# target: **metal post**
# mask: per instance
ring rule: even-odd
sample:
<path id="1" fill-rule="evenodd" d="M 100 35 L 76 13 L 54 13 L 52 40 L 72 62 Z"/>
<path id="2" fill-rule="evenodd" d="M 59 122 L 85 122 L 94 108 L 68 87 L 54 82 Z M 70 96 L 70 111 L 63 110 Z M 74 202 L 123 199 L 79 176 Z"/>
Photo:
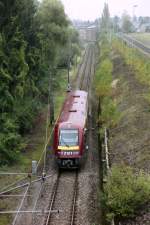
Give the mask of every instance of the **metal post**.
<path id="1" fill-rule="evenodd" d="M 110 167 L 109 166 L 109 159 L 108 154 L 109 156 L 108 147 L 108 139 L 107 134 L 107 130 L 105 127 L 105 144 L 106 158 L 106 165 L 107 171 L 108 171 Z"/>
<path id="2" fill-rule="evenodd" d="M 53 78 L 54 68 L 50 69 L 49 68 L 50 82 L 49 87 L 50 91 L 49 89 L 49 94 L 50 108 L 50 123 L 53 124 L 54 118 L 54 103 L 53 88 Z"/>
<path id="3" fill-rule="evenodd" d="M 32 163 L 32 174 L 35 175 L 36 175 L 37 171 L 37 161 L 33 160 Z"/>
<path id="4" fill-rule="evenodd" d="M 70 92 L 71 91 L 70 80 L 70 56 L 68 60 L 67 74 L 67 92 Z"/>

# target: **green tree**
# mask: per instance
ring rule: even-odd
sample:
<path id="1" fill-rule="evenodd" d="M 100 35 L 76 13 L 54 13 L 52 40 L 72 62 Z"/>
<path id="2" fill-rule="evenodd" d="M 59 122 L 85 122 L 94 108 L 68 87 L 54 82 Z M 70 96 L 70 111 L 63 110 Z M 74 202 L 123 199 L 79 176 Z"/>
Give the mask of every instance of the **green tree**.
<path id="1" fill-rule="evenodd" d="M 46 60 L 47 65 L 54 63 L 60 47 L 64 46 L 67 41 L 67 29 L 69 22 L 66 17 L 63 6 L 60 1 L 56 0 L 43 0 L 43 1 L 40 6 L 38 12 L 38 16 L 40 27 L 40 34 L 39 32 L 41 44 L 43 49 L 43 54 L 45 62 Z"/>
<path id="2" fill-rule="evenodd" d="M 34 119 L 42 107 L 47 102 L 49 83 L 51 87 L 51 98 L 54 90 L 53 79 L 55 76 L 55 87 L 57 82 L 59 82 L 59 77 L 56 68 L 64 56 L 64 52 L 67 52 L 68 40 L 71 40 L 72 46 L 72 60 L 78 51 L 77 38 L 74 30 L 70 31 L 68 18 L 66 17 L 62 3 L 58 0 L 44 0 L 40 3 L 36 0 L 0 0 L 0 83 L 0 124 L 1 128 L 0 133 L 0 164 L 3 164 L 13 162 L 18 158 L 20 149 L 22 148 L 22 136 L 32 128 Z M 59 53 L 64 50 L 63 54 Z"/>
<path id="3" fill-rule="evenodd" d="M 127 12 L 124 12 L 122 16 L 122 27 L 121 27 L 123 32 L 125 33 L 129 33 L 133 31 L 133 25 L 131 21 L 131 19 Z"/>
<path id="4" fill-rule="evenodd" d="M 100 28 L 100 33 L 107 34 L 108 35 L 110 31 L 111 24 L 110 21 L 110 17 L 109 8 L 107 2 L 106 4 L 105 2 L 104 7 L 101 19 Z"/>
<path id="5" fill-rule="evenodd" d="M 120 18 L 118 16 L 114 16 L 113 19 L 112 24 L 113 22 L 113 31 L 115 32 L 119 32 L 120 28 L 119 22 L 120 24 Z"/>

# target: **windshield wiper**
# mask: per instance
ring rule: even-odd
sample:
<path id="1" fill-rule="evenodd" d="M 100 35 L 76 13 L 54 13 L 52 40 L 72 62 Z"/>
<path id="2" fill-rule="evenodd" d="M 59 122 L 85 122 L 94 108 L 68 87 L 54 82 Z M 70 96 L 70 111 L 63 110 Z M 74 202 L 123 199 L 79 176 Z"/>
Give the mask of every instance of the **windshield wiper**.
<path id="1" fill-rule="evenodd" d="M 61 141 L 66 145 L 64 146 L 69 147 L 69 145 L 63 140 L 65 139 L 61 139 Z"/>

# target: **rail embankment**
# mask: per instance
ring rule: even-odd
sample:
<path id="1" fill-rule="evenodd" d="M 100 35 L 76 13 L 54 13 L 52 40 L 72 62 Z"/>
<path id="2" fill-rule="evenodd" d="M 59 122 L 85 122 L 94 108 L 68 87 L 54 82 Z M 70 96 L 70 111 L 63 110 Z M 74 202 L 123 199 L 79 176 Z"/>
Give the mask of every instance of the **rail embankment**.
<path id="1" fill-rule="evenodd" d="M 111 221 L 114 219 L 115 224 L 131 224 L 138 225 L 140 224 L 145 225 L 149 219 L 148 204 L 150 193 L 150 178 L 148 174 L 149 169 L 149 136 L 150 122 L 149 84 L 150 80 L 149 73 L 150 65 L 147 59 L 142 57 L 134 50 L 129 48 L 121 42 L 115 41 L 110 45 L 106 40 L 101 42 L 100 49 L 100 57 L 97 69 L 94 86 L 97 97 L 101 102 L 101 113 L 97 119 L 101 126 L 100 131 L 101 139 L 105 139 L 105 128 L 107 128 L 108 150 L 107 156 L 105 151 L 106 147 L 106 142 L 103 143 L 103 158 L 104 184 L 103 186 L 104 192 L 101 199 L 106 215 L 107 221 Z M 107 164 L 107 157 L 108 158 L 109 167 Z M 143 211 L 143 206 L 145 207 Z"/>

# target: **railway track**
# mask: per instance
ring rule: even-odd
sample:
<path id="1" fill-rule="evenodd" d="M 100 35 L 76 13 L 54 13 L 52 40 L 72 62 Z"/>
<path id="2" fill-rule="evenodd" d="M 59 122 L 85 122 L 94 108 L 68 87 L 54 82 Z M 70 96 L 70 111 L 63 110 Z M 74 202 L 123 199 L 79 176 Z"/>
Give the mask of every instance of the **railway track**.
<path id="1" fill-rule="evenodd" d="M 43 225 L 55 225 L 59 224 L 63 225 L 74 225 L 78 224 L 77 222 L 78 206 L 77 208 L 78 190 L 78 174 L 79 174 L 78 170 L 74 171 L 62 171 L 64 172 L 59 171 L 54 185 L 53 188 L 47 209 L 49 212 L 47 216 L 45 218 Z M 79 70 L 78 71 L 78 79 L 76 84 L 76 88 L 79 89 L 79 88 L 86 91 L 89 91 L 90 87 L 91 78 L 91 74 L 95 71 L 93 71 L 94 65 L 93 67 L 94 61 L 94 49 L 92 45 L 91 45 L 86 48 L 83 60 Z M 54 209 L 60 211 L 59 214 L 53 213 Z"/>
<path id="2" fill-rule="evenodd" d="M 119 39 L 120 38 L 125 42 L 131 47 L 134 47 L 141 51 L 149 57 L 150 57 L 150 49 L 149 47 L 145 45 L 141 42 L 132 37 L 128 36 L 130 35 L 122 34 L 118 34 Z"/>
<path id="3" fill-rule="evenodd" d="M 83 90 L 88 91 L 89 81 L 89 80 L 91 69 L 90 69 L 92 61 L 92 57 L 93 47 L 92 45 L 88 45 L 86 48 L 83 60 L 81 65 L 79 69 L 77 75 L 77 79 L 78 77 L 75 87 L 75 89 L 79 89 Z"/>
<path id="4" fill-rule="evenodd" d="M 88 45 L 86 49 L 84 57 L 82 66 L 81 66 L 79 71 L 78 72 L 78 79 L 76 85 L 76 89 L 79 89 L 87 91 L 89 90 L 90 79 L 91 75 L 91 70 L 93 62 L 93 57 L 94 53 L 92 52 L 94 52 L 93 47 L 92 45 Z"/>
<path id="5" fill-rule="evenodd" d="M 59 171 L 51 196 L 51 198 L 49 202 L 48 210 L 49 212 L 44 221 L 43 225 L 54 225 L 58 224 L 65 225 L 75 225 L 76 223 L 76 208 L 78 192 L 78 170 L 77 170 L 73 172 L 63 172 L 63 173 Z M 51 212 L 56 209 L 61 212 L 57 214 L 55 214 L 51 213 Z M 68 202 L 68 197 L 70 197 L 70 199 Z"/>

